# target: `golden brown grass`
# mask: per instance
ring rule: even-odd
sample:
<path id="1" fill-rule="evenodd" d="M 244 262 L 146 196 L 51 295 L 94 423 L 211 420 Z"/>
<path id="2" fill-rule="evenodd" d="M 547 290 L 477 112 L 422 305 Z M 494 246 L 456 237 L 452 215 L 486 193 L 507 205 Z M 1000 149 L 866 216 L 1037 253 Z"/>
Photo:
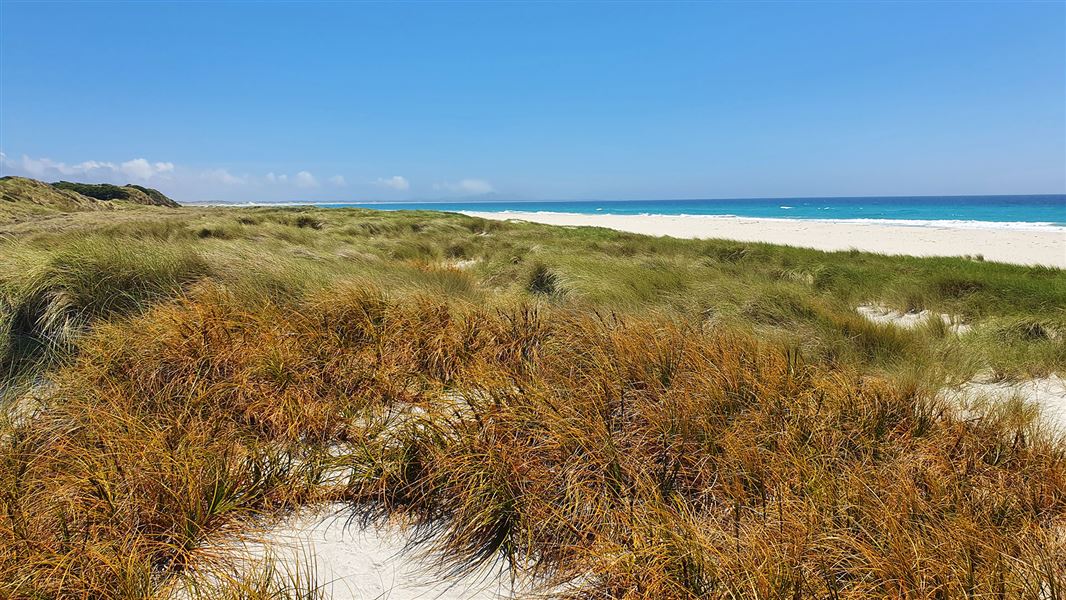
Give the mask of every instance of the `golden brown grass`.
<path id="1" fill-rule="evenodd" d="M 269 515 L 328 498 L 348 500 L 354 519 L 405 516 L 426 539 L 444 531 L 442 553 L 458 571 L 497 560 L 563 594 L 584 598 L 1064 597 L 1066 580 L 1066 457 L 1062 443 L 1008 414 L 965 418 L 906 380 L 878 378 L 839 363 L 805 360 L 794 351 L 740 331 L 658 316 L 622 316 L 583 309 L 514 303 L 492 307 L 418 295 L 394 296 L 351 282 L 296 302 L 263 300 L 254 309 L 219 286 L 203 283 L 183 299 L 98 326 L 79 344 L 80 353 L 55 375 L 57 388 L 35 417 L 0 429 L 0 594 L 17 598 L 159 598 L 189 567 L 227 563 L 208 541 L 262 524 Z M 218 592 L 223 597 L 289 597 L 300 594 L 263 582 Z M 344 489 L 319 486 L 323 471 L 341 464 L 351 473 Z"/>

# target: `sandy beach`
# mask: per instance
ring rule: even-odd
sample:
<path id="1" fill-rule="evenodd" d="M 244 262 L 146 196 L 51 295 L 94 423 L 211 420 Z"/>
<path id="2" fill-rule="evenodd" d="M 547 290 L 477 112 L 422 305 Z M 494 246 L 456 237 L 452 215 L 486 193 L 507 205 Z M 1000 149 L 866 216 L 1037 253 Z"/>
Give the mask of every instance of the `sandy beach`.
<path id="1" fill-rule="evenodd" d="M 683 238 L 717 238 L 741 241 L 774 243 L 832 251 L 855 249 L 892 255 L 935 256 L 982 255 L 985 260 L 1028 265 L 1043 265 L 1066 268 L 1066 231 L 1054 231 L 1049 228 L 1037 229 L 954 226 L 932 227 L 829 221 L 686 216 L 541 213 L 515 213 L 465 212 L 470 215 L 484 218 L 504 220 L 510 219 L 565 226 L 594 226 L 642 234 Z"/>

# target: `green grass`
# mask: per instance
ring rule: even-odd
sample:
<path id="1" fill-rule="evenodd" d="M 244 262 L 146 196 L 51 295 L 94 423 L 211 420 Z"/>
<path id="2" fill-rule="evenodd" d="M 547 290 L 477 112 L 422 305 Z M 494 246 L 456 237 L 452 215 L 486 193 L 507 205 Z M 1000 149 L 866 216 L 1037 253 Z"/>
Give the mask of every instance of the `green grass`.
<path id="1" fill-rule="evenodd" d="M 210 273 L 211 268 L 203 258 L 191 248 L 139 241 L 115 239 L 109 236 L 89 235 L 47 250 L 10 244 L 2 262 L 5 272 L 17 273 L 17 279 L 4 278 L 0 286 L 0 303 L 5 309 L 0 319 L 0 327 L 6 342 L 0 364 L 9 364 L 32 355 L 39 349 L 55 351 L 69 350 L 89 323 L 116 315 L 131 314 L 149 304 L 180 295 L 187 286 Z"/>
<path id="2" fill-rule="evenodd" d="M 0 300 L 6 307 L 0 320 L 8 329 L 58 347 L 66 344 L 60 324 L 135 310 L 162 297 L 176 297 L 197 278 L 209 278 L 250 295 L 296 298 L 331 281 L 355 277 L 394 289 L 423 289 L 471 300 L 535 297 L 557 304 L 627 313 L 657 313 L 750 329 L 799 347 L 809 356 L 867 364 L 884 369 L 915 368 L 929 354 L 973 355 L 981 360 L 953 361 L 963 371 L 988 370 L 1002 377 L 1021 377 L 1059 371 L 1066 365 L 1061 343 L 1066 327 L 1066 277 L 1061 270 L 990 263 L 958 258 L 889 257 L 857 252 L 830 253 L 762 244 L 655 238 L 592 228 L 564 229 L 525 223 L 506 223 L 431 212 L 388 213 L 353 209 L 185 209 L 174 211 L 129 210 L 105 216 L 88 214 L 56 224 L 8 226 L 0 260 Z M 905 310 L 928 310 L 954 315 L 975 326 L 976 334 L 957 338 L 929 332 L 912 335 L 870 326 L 855 318 L 854 307 L 870 301 Z M 990 332 L 1006 320 L 1038 323 L 1047 334 L 1042 343 L 1015 342 Z M 45 296 L 65 299 L 71 306 L 59 321 L 40 318 Z M 11 323 L 20 314 L 40 323 Z M 143 265 L 131 259 L 143 253 Z"/>

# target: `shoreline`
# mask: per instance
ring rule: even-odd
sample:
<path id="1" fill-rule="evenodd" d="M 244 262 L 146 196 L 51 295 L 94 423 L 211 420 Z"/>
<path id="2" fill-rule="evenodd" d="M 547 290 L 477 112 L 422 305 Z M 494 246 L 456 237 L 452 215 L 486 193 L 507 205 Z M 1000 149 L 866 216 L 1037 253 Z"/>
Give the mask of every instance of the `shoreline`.
<path id="1" fill-rule="evenodd" d="M 495 220 L 518 220 L 559 226 L 600 227 L 639 234 L 694 239 L 718 238 L 746 242 L 760 242 L 810 248 L 825 251 L 857 250 L 891 255 L 926 256 L 982 256 L 989 261 L 1026 265 L 1038 265 L 1066 268 L 1066 229 L 1036 228 L 978 227 L 954 225 L 934 226 L 896 225 L 879 222 L 852 222 L 797 219 L 655 215 L 631 215 L 562 213 L 462 211 L 466 215 Z"/>
<path id="2" fill-rule="evenodd" d="M 803 217 L 751 216 L 728 214 L 706 214 L 628 213 L 611 213 L 605 212 L 587 213 L 552 211 L 479 211 L 462 210 L 458 211 L 446 211 L 473 216 L 498 215 L 502 218 L 520 217 L 524 221 L 531 215 L 547 217 L 585 217 L 596 218 L 604 216 L 644 218 L 653 217 L 674 217 L 688 219 L 765 221 L 779 223 L 824 223 L 850 225 L 885 225 L 911 228 L 916 227 L 938 229 L 1005 229 L 1025 231 L 1038 231 L 1066 233 L 1066 225 L 1053 222 L 965 220 L 951 220 L 947 219 L 931 220 L 875 218 L 823 218 Z"/>

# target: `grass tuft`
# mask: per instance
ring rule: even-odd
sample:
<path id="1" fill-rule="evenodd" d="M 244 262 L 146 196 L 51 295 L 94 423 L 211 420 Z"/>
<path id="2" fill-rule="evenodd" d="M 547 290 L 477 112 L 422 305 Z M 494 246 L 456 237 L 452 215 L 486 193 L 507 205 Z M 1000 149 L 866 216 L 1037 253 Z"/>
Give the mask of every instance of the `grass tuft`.
<path id="1" fill-rule="evenodd" d="M 531 293 L 552 296 L 557 295 L 561 293 L 561 284 L 559 276 L 545 264 L 539 263 L 531 270 L 528 279 L 527 288 Z"/>

